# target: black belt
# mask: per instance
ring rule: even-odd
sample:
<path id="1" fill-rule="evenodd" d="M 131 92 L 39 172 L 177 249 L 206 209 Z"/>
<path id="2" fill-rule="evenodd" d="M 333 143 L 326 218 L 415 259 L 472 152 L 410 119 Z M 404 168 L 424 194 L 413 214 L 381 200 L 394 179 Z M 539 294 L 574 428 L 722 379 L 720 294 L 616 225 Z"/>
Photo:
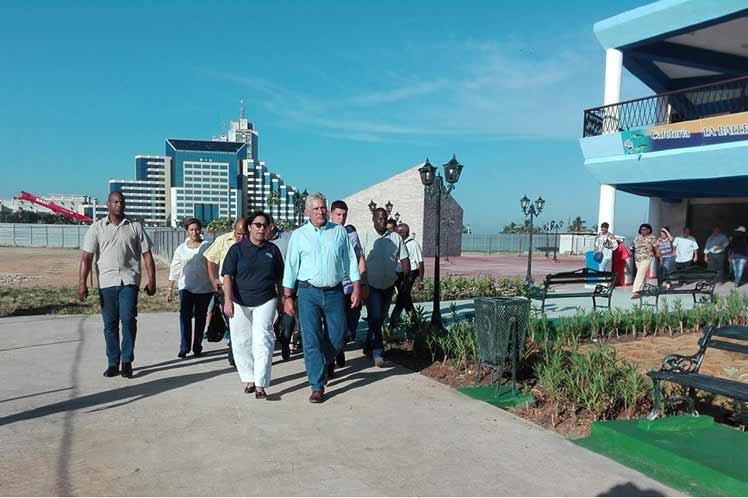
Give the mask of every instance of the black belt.
<path id="1" fill-rule="evenodd" d="M 307 288 L 313 288 L 318 289 L 324 291 L 329 291 L 341 289 L 342 291 L 342 283 L 338 283 L 337 285 L 329 287 L 321 287 L 315 286 L 309 282 L 307 281 L 300 281 L 299 283 L 300 287 Z"/>

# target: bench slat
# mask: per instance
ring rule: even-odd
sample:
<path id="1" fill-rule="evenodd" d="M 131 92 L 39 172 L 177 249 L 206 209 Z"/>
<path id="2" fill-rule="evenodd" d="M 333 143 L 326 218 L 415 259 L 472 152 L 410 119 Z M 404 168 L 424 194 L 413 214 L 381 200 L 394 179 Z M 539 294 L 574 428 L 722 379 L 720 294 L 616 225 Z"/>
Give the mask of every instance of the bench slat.
<path id="1" fill-rule="evenodd" d="M 712 339 L 707 344 L 708 348 L 720 349 L 721 350 L 748 355 L 748 346 L 718 340 Z"/>
<path id="2" fill-rule="evenodd" d="M 718 328 L 714 328 L 712 331 L 712 336 L 716 336 L 740 340 L 748 340 L 748 327 L 744 326 L 733 325 L 731 326 L 726 326 Z"/>
<path id="3" fill-rule="evenodd" d="M 693 387 L 698 389 L 725 396 L 742 401 L 748 401 L 748 383 L 713 377 L 700 374 L 690 373 L 676 373 L 665 371 L 652 371 L 647 374 L 653 379 L 675 383 L 680 385 Z"/>

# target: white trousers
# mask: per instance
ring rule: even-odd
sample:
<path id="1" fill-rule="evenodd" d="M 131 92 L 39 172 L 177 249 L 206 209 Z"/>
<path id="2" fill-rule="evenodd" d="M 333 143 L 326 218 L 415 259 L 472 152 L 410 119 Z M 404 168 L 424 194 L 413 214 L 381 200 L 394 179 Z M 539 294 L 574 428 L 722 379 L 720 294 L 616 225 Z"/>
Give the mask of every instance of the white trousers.
<path id="1" fill-rule="evenodd" d="M 277 297 L 259 306 L 252 307 L 242 306 L 234 303 L 234 317 L 230 319 L 230 331 L 232 348 L 236 367 L 242 382 L 253 383 L 259 387 L 268 387 L 270 383 L 272 361 L 275 344 L 275 338 L 273 327 L 277 311 Z"/>

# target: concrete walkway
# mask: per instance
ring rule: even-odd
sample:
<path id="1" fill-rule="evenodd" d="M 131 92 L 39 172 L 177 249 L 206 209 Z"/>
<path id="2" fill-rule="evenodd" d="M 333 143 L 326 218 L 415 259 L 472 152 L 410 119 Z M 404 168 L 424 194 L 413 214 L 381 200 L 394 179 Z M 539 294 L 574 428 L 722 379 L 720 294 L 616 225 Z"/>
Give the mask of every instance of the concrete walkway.
<path id="1" fill-rule="evenodd" d="M 134 379 L 104 378 L 105 356 L 99 316 L 5 318 L 0 321 L 0 442 L 0 493 L 4 495 L 581 495 L 669 495 L 677 493 L 629 469 L 579 447 L 554 434 L 397 365 L 375 370 L 359 353 L 351 353 L 349 364 L 328 387 L 329 398 L 323 405 L 311 405 L 301 358 L 284 363 L 277 357 L 269 401 L 258 401 L 242 392 L 239 379 L 226 362 L 224 345 L 207 344 L 206 355 L 198 359 L 177 360 L 178 331 L 176 314 L 152 314 L 140 316 Z"/>

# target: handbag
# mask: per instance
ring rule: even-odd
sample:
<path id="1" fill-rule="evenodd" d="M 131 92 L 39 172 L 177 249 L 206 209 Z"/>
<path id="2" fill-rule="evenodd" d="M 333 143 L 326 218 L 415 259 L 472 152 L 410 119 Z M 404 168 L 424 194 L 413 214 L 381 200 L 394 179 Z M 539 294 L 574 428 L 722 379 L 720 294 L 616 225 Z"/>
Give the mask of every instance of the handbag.
<path id="1" fill-rule="evenodd" d="M 604 256 L 602 252 L 600 251 L 596 251 L 593 256 L 593 259 L 598 263 L 602 262 Z"/>
<path id="2" fill-rule="evenodd" d="M 223 340 L 226 329 L 226 325 L 223 317 L 219 299 L 214 299 L 214 303 L 211 311 L 211 319 L 206 332 L 206 338 L 208 342 L 219 342 Z"/>

